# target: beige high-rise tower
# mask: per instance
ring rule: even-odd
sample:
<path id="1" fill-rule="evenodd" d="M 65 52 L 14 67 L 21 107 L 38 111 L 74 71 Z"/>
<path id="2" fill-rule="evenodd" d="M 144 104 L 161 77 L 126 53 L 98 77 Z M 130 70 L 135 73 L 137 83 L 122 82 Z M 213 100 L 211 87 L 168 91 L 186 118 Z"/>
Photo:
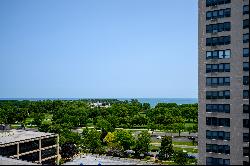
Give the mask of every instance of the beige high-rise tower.
<path id="1" fill-rule="evenodd" d="M 249 0 L 199 0 L 199 88 L 199 135 L 199 156 L 198 165 L 242 165 L 249 164 Z"/>

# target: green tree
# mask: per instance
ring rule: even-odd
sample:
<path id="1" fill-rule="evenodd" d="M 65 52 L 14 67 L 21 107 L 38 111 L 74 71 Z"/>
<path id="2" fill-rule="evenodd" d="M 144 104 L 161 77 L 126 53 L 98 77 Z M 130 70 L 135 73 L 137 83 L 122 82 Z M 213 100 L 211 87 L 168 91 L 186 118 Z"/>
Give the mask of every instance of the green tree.
<path id="1" fill-rule="evenodd" d="M 144 111 L 151 109 L 150 108 L 150 104 L 148 103 L 143 103 L 142 108 Z"/>
<path id="2" fill-rule="evenodd" d="M 104 139 L 104 141 L 108 144 L 112 143 L 113 141 L 114 143 L 115 137 L 114 133 L 110 132 L 108 132 L 108 133 Z"/>
<path id="3" fill-rule="evenodd" d="M 173 157 L 175 163 L 179 165 L 187 165 L 188 161 L 187 157 L 187 153 L 183 153 L 185 152 L 178 150 L 174 152 Z"/>
<path id="4" fill-rule="evenodd" d="M 149 131 L 143 131 L 138 135 L 138 139 L 136 141 L 134 150 L 135 150 L 137 156 L 141 155 L 139 154 L 144 154 L 144 153 L 149 151 L 151 139 L 151 135 L 147 132 Z"/>
<path id="5" fill-rule="evenodd" d="M 38 114 L 34 115 L 34 118 L 32 123 L 37 126 L 40 127 L 44 118 L 45 118 L 45 115 L 42 113 L 36 113 Z"/>
<path id="6" fill-rule="evenodd" d="M 185 129 L 185 124 L 183 123 L 175 123 L 171 126 L 173 127 L 173 131 L 176 131 L 174 132 L 178 131 L 178 134 L 180 138 L 180 135 L 181 131 Z"/>
<path id="7" fill-rule="evenodd" d="M 99 132 L 95 129 L 84 129 L 84 130 L 82 134 L 82 146 L 85 151 L 92 153 L 102 153 L 103 149 L 101 139 L 100 141 L 101 133 Z"/>
<path id="8" fill-rule="evenodd" d="M 172 156 L 174 151 L 173 148 L 172 141 L 172 137 L 166 136 L 165 135 L 162 139 L 160 148 L 159 157 L 162 160 L 168 159 Z"/>
<path id="9" fill-rule="evenodd" d="M 128 150 L 129 149 L 133 146 L 135 141 L 133 136 L 132 135 L 130 131 L 124 130 L 118 130 L 114 132 L 115 138 L 114 142 L 116 142 L 120 144 L 123 148 L 124 150 Z"/>

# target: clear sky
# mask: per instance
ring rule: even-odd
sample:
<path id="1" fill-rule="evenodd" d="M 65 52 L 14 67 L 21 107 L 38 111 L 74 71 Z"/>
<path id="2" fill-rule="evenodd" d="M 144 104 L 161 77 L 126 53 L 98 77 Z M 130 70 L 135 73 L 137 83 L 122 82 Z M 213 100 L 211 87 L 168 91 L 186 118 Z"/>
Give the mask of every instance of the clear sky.
<path id="1" fill-rule="evenodd" d="M 135 97 L 194 98 L 198 98 L 198 0 L 183 0 L 179 1 L 173 0 L 0 0 L 0 98 L 30 98 L 51 97 L 116 98 Z"/>

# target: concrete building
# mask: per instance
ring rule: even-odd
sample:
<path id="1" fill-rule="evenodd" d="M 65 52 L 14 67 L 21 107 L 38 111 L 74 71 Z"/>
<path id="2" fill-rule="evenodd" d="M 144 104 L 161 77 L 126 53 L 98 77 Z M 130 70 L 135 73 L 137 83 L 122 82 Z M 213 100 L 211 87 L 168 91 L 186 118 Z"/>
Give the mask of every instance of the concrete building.
<path id="1" fill-rule="evenodd" d="M 199 0 L 198 4 L 199 10 L 199 60 L 198 58 L 199 66 L 199 115 L 198 119 L 199 130 L 198 138 L 199 136 L 199 156 L 198 165 L 242 165 L 249 164 L 249 0 Z"/>
<path id="2" fill-rule="evenodd" d="M 12 129 L 14 130 L 1 130 L 0 133 L 0 156 L 19 160 L 24 160 L 30 162 L 32 162 L 38 164 L 48 164 L 53 165 L 57 163 L 59 163 L 58 156 L 59 158 L 59 138 L 57 134 L 30 131 L 22 130 L 16 130 Z M 10 160 L 6 161 L 6 159 L 2 161 L 7 162 Z"/>

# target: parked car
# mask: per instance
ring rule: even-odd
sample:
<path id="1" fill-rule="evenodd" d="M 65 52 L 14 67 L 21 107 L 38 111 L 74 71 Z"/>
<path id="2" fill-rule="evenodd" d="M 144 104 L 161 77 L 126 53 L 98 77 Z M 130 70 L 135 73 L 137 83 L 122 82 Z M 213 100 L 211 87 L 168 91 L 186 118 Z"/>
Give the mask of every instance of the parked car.
<path id="1" fill-rule="evenodd" d="M 157 139 L 162 139 L 162 137 L 161 136 L 157 136 Z"/>

